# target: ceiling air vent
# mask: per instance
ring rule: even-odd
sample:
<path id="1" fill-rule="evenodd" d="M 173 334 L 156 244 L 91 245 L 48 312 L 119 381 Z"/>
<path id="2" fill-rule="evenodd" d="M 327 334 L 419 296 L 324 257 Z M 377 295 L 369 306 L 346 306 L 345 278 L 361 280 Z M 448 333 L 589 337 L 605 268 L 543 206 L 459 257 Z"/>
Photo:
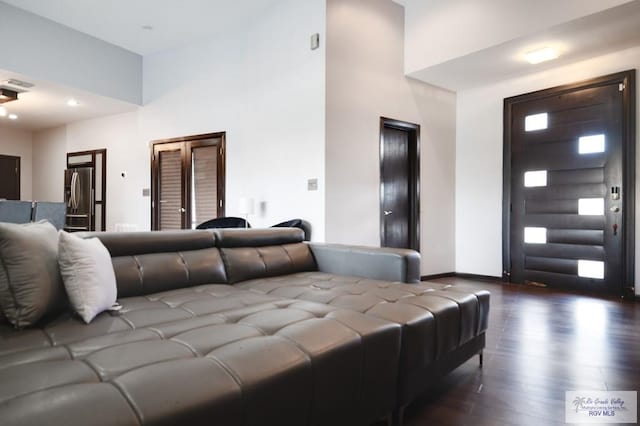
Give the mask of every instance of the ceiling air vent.
<path id="1" fill-rule="evenodd" d="M 34 85 L 34 84 L 16 79 L 9 79 L 5 81 L 2 83 L 11 86 L 18 87 L 24 89 L 29 89 L 35 86 Z"/>
<path id="2" fill-rule="evenodd" d="M 17 100 L 18 98 L 18 92 L 5 88 L 0 88 L 0 104 L 8 102 Z"/>

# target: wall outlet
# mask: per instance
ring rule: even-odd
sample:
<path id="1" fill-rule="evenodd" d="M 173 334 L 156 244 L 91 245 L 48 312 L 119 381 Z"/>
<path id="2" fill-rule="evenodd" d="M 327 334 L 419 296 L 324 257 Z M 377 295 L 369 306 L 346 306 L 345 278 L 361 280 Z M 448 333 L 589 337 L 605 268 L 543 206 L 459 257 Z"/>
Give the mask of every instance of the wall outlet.
<path id="1" fill-rule="evenodd" d="M 312 178 L 314 179 L 308 179 L 307 185 L 308 187 L 308 191 L 317 191 L 318 189 L 318 179 L 316 178 Z"/>

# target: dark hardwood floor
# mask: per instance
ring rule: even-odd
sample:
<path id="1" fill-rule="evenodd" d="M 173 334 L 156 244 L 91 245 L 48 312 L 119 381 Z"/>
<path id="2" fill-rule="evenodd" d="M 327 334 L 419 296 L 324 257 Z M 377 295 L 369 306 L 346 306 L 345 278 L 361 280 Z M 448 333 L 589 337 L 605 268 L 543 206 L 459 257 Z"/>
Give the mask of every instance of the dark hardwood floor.
<path id="1" fill-rule="evenodd" d="M 541 426 L 565 424 L 565 390 L 640 390 L 640 303 L 630 302 L 562 292 L 555 290 L 500 283 L 489 283 L 457 278 L 443 278 L 434 281 L 484 288 L 491 292 L 490 320 L 483 369 L 479 368 L 478 357 L 473 358 L 436 384 L 421 397 L 408 407 L 405 417 L 405 426 L 442 425 L 530 425 Z"/>

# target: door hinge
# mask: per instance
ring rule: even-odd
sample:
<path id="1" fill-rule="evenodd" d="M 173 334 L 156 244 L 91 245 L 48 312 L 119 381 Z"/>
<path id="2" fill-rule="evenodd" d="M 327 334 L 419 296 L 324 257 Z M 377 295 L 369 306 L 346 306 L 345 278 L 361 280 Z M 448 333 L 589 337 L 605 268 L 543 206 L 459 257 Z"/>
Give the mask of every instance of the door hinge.
<path id="1" fill-rule="evenodd" d="M 221 147 L 219 151 L 219 155 L 222 156 L 223 154 L 223 148 Z"/>
<path id="2" fill-rule="evenodd" d="M 221 200 L 223 199 L 219 200 L 219 207 L 222 208 L 223 206 L 223 200 Z"/>
<path id="3" fill-rule="evenodd" d="M 626 87 L 627 86 L 623 83 L 620 83 L 619 86 L 619 91 L 622 92 L 623 92 Z"/>
<path id="4" fill-rule="evenodd" d="M 16 166 L 15 171 L 16 176 L 18 173 L 18 169 Z"/>

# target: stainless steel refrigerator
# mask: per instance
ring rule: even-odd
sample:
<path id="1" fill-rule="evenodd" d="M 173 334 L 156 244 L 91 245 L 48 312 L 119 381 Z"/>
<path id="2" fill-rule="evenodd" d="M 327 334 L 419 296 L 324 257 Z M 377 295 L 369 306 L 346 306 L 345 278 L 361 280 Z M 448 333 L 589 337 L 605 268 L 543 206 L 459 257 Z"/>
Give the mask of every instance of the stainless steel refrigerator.
<path id="1" fill-rule="evenodd" d="M 82 168 L 73 168 L 65 170 L 65 200 L 67 207 L 66 220 L 64 229 L 68 231 L 90 231 L 94 229 L 93 224 L 93 208 L 94 204 L 93 197 L 93 168 L 88 167 Z"/>

